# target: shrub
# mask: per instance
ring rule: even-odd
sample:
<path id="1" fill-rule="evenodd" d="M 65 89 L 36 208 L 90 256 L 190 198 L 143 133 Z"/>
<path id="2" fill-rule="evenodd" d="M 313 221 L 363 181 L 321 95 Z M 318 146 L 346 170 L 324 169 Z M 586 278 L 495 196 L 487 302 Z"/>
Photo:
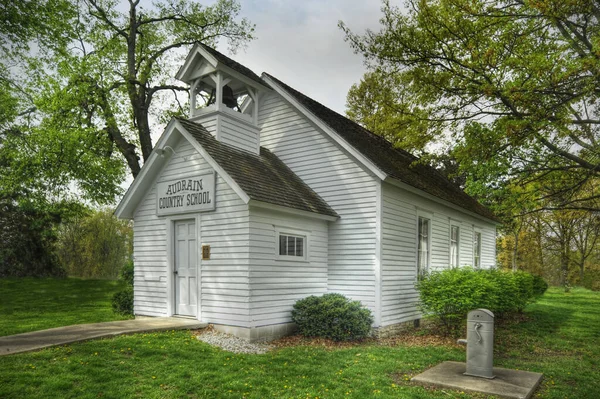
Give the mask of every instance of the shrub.
<path id="1" fill-rule="evenodd" d="M 370 311 L 358 301 L 353 301 L 340 294 L 330 293 L 319 297 L 311 296 L 297 301 L 292 310 L 292 320 L 297 324 L 300 334 L 309 337 L 320 337 L 327 338 L 337 341 L 344 341 L 361 339 L 370 335 L 373 318 Z"/>
<path id="2" fill-rule="evenodd" d="M 134 264 L 132 260 L 128 260 L 123 267 L 120 272 L 120 278 L 124 281 L 129 285 L 133 287 L 134 279 Z"/>
<path id="3" fill-rule="evenodd" d="M 432 273 L 423 277 L 417 284 L 417 288 L 420 293 L 420 307 L 424 313 L 436 316 L 449 333 L 464 325 L 468 311 L 480 308 L 488 309 L 500 316 L 505 313 L 519 312 L 536 299 L 535 278 L 531 274 L 523 272 L 514 273 L 495 270 L 476 270 L 469 268 L 461 268 L 457 269 L 449 269 Z M 541 291 L 541 287 L 536 290 Z"/>
<path id="4" fill-rule="evenodd" d="M 548 284 L 542 277 L 537 275 L 533 275 L 533 290 L 534 296 L 539 297 L 540 297 L 546 292 L 548 288 Z"/>
<path id="5" fill-rule="evenodd" d="M 134 266 L 133 261 L 129 260 L 123 267 L 120 272 L 120 278 L 126 282 L 127 286 L 125 289 L 114 294 L 112 300 L 112 307 L 114 312 L 123 315 L 133 315 L 133 302 L 134 296 L 133 292 L 134 274 Z"/>
<path id="6" fill-rule="evenodd" d="M 119 314 L 126 315 L 133 315 L 133 288 L 128 286 L 125 290 L 120 291 L 114 294 L 112 298 L 112 308 L 114 312 Z"/>

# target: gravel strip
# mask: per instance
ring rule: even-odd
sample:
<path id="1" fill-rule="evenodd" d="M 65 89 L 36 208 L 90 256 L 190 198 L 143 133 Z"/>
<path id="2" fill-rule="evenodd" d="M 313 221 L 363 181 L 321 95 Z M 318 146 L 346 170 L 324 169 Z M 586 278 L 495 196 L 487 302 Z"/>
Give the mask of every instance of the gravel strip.
<path id="1" fill-rule="evenodd" d="M 224 350 L 235 353 L 256 354 L 263 354 L 274 348 L 273 346 L 265 343 L 252 343 L 245 339 L 212 330 L 213 331 L 206 331 L 196 337 L 197 339 L 214 346 L 217 346 Z"/>

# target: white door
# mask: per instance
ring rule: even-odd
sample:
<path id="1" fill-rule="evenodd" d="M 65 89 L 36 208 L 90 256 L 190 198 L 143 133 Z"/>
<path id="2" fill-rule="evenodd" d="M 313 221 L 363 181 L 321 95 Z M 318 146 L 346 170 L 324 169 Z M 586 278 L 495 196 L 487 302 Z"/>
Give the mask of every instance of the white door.
<path id="1" fill-rule="evenodd" d="M 175 314 L 189 316 L 197 316 L 197 250 L 196 229 L 195 220 L 175 221 L 175 259 L 174 263 L 175 267 L 174 271 L 175 291 Z"/>

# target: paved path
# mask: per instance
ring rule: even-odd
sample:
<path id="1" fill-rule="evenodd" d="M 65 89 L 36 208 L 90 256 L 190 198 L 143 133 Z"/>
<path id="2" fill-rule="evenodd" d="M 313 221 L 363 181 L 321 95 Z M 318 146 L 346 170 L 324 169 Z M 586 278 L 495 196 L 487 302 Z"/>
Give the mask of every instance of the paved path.
<path id="1" fill-rule="evenodd" d="M 0 337 L 0 356 L 42 349 L 48 347 L 93 339 L 97 338 L 152 331 L 205 328 L 207 324 L 194 319 L 167 317 L 153 317 L 130 320 L 67 326 L 9 336 Z"/>

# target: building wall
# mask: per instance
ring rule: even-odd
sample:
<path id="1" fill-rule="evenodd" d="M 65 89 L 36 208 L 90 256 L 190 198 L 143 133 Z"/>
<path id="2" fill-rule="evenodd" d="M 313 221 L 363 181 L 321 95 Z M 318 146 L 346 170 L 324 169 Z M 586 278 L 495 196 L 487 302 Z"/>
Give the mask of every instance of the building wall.
<path id="1" fill-rule="evenodd" d="M 338 221 L 329 223 L 328 259 L 328 291 L 338 292 L 356 300 L 360 300 L 374 312 L 376 311 L 376 270 L 378 266 L 376 255 L 376 204 L 378 180 L 363 169 L 343 150 L 323 133 L 319 131 L 276 93 L 272 93 L 263 99 L 258 118 L 261 131 L 261 145 L 272 151 L 332 207 L 341 216 Z"/>
<path id="2" fill-rule="evenodd" d="M 197 214 L 178 215 L 177 218 L 195 217 L 199 226 L 198 245 L 207 244 L 211 246 L 211 259 L 206 261 L 199 260 L 200 268 L 200 282 L 199 293 L 201 300 L 201 321 L 246 327 L 250 326 L 249 305 L 250 292 L 248 278 L 248 260 L 249 256 L 248 235 L 250 222 L 248 207 L 218 174 L 216 184 L 216 210 Z M 135 262 L 134 293 L 134 311 L 136 315 L 163 316 L 169 314 L 167 302 L 167 278 L 168 268 L 167 239 L 167 227 L 170 222 L 169 217 L 156 217 L 156 191 L 154 186 L 139 205 L 134 217 L 134 256 Z M 174 146 L 175 152 L 159 176 L 157 181 L 195 174 L 211 173 L 212 169 L 186 140 L 181 140 L 178 146 Z"/>
<path id="3" fill-rule="evenodd" d="M 250 297 L 252 325 L 256 327 L 291 322 L 292 305 L 298 300 L 311 295 L 320 295 L 327 292 L 328 222 L 255 207 L 250 207 L 250 268 L 249 275 L 251 298 Z M 292 260 L 279 257 L 278 232 L 307 236 L 307 253 L 306 260 Z"/>
<path id="4" fill-rule="evenodd" d="M 221 111 L 216 111 L 204 110 L 196 115 L 191 120 L 201 124 L 213 135 L 220 141 L 233 147 L 247 151 L 255 154 L 259 154 L 259 130 L 252 122 L 251 117 L 228 109 L 224 109 Z"/>
<path id="5" fill-rule="evenodd" d="M 493 267 L 495 263 L 495 226 L 479 219 L 387 183 L 383 183 L 382 190 L 382 223 L 382 326 L 399 323 L 420 317 L 416 305 L 419 296 L 413 285 L 416 280 L 418 215 L 431 218 L 431 251 L 430 270 L 441 270 L 449 267 L 450 225 L 458 225 L 460 230 L 459 247 L 460 265 L 473 265 L 473 233 L 476 228 L 482 233 L 482 255 L 481 264 L 483 268 Z"/>

